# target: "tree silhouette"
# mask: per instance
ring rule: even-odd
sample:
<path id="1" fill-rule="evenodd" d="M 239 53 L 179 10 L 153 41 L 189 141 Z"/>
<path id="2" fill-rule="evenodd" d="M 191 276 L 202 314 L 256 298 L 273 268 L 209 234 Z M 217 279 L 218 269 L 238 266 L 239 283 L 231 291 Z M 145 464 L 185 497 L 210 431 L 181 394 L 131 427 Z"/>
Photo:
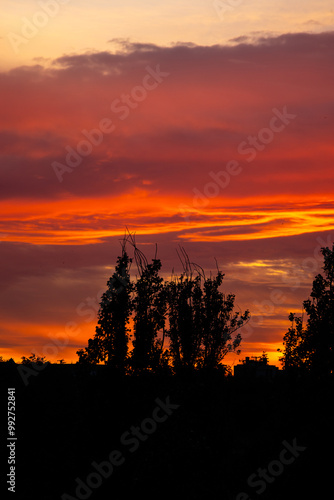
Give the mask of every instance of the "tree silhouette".
<path id="1" fill-rule="evenodd" d="M 265 352 L 267 351 L 263 351 L 261 356 L 260 356 L 259 360 L 265 364 L 268 364 L 269 358 L 267 353 Z"/>
<path id="2" fill-rule="evenodd" d="M 40 356 L 36 356 L 35 353 L 31 353 L 31 354 L 28 358 L 24 356 L 21 357 L 21 363 L 24 365 L 35 364 L 39 366 L 43 365 L 44 363 L 48 363 L 45 356 L 41 357 Z"/>
<path id="3" fill-rule="evenodd" d="M 241 334 L 232 335 L 248 320 L 249 313 L 233 312 L 235 296 L 231 294 L 226 295 L 219 290 L 225 275 L 218 270 L 215 277 L 206 278 L 202 269 L 195 264 L 191 263 L 185 251 L 181 248 L 181 261 L 185 270 L 180 276 L 166 283 L 160 275 L 161 261 L 156 256 L 149 264 L 144 254 L 137 247 L 134 236 L 129 234 L 123 241 L 122 254 L 118 259 L 114 274 L 107 284 L 108 288 L 102 297 L 98 314 L 98 323 L 94 338 L 88 340 L 88 347 L 77 351 L 80 363 L 97 363 L 104 362 L 122 374 L 129 370 L 136 372 L 170 370 L 170 363 L 176 372 L 199 369 L 210 371 L 218 367 L 222 360 L 229 351 L 237 351 L 241 341 Z M 127 242 L 132 245 L 139 275 L 135 282 L 130 281 L 130 265 L 132 261 L 125 249 Z M 133 347 L 131 355 L 127 354 L 130 332 L 129 323 L 131 317 L 133 321 Z M 164 349 L 165 336 L 169 339 L 169 349 Z"/>
<path id="4" fill-rule="evenodd" d="M 249 310 L 240 315 L 239 311 L 233 312 L 234 307 L 235 295 L 231 294 L 225 295 L 219 289 L 223 282 L 224 274 L 218 270 L 216 277 L 205 279 L 204 286 L 203 307 L 202 309 L 204 318 L 203 325 L 203 347 L 204 351 L 203 366 L 210 370 L 218 366 L 218 365 L 229 351 L 238 351 L 241 341 L 241 333 L 236 334 L 234 338 L 232 336 L 249 319 Z"/>
<path id="5" fill-rule="evenodd" d="M 135 236 L 128 232 L 127 236 L 124 240 L 124 244 L 128 243 L 134 248 L 134 256 L 139 276 L 132 287 L 133 293 L 131 307 L 133 314 L 133 330 L 134 338 L 132 342 L 133 348 L 131 355 L 130 362 L 131 367 L 136 373 L 146 370 L 152 370 L 156 371 L 163 360 L 163 351 L 164 335 L 161 340 L 157 338 L 160 330 L 164 332 L 166 308 L 163 279 L 159 275 L 161 268 L 161 261 L 157 257 L 157 246 L 156 248 L 155 257 L 150 265 L 145 255 L 136 244 Z"/>
<path id="6" fill-rule="evenodd" d="M 166 284 L 168 307 L 168 313 L 169 327 L 166 333 L 170 340 L 170 344 L 169 349 L 173 363 L 174 369 L 178 372 L 181 368 L 188 370 L 198 367 L 200 359 L 200 351 L 202 327 L 201 323 L 203 319 L 200 310 L 202 306 L 201 300 L 202 296 L 202 291 L 200 287 L 200 276 L 193 278 L 182 275 L 179 279 Z"/>
<path id="7" fill-rule="evenodd" d="M 98 325 L 93 339 L 89 339 L 88 346 L 85 350 L 81 349 L 76 353 L 79 355 L 79 362 L 84 363 L 97 363 L 102 361 L 111 366 L 120 373 L 124 373 L 127 365 L 128 345 L 129 334 L 130 330 L 128 326 L 132 309 L 131 293 L 133 288 L 130 278 L 129 270 L 131 262 L 123 244 L 121 256 L 117 258 L 117 263 L 114 274 L 107 283 L 107 291 L 102 295 L 98 317 Z"/>
<path id="8" fill-rule="evenodd" d="M 170 350 L 175 370 L 185 369 L 186 370 L 203 369 L 208 371 L 217 368 L 228 352 L 237 350 L 241 341 L 241 335 L 237 334 L 233 340 L 232 334 L 240 328 L 249 317 L 249 310 L 240 316 L 239 312 L 233 313 L 235 296 L 231 294 L 226 295 L 219 290 L 224 278 L 224 274 L 217 270 L 217 275 L 213 278 L 206 278 L 203 270 L 190 262 L 186 252 L 181 248 L 184 271 L 180 278 L 167 284 L 167 299 L 169 307 L 168 315 L 169 327 L 167 334 L 170 339 Z M 198 275 L 193 277 L 193 266 Z"/>
<path id="9" fill-rule="evenodd" d="M 134 320 L 134 331 L 133 350 L 131 360 L 132 366 L 136 371 L 140 371 L 144 369 L 156 369 L 159 364 L 160 357 L 163 347 L 163 341 L 157 340 L 158 332 L 163 329 L 165 325 L 166 303 L 164 299 L 164 292 L 163 279 L 158 275 L 161 268 L 161 261 L 158 259 L 153 259 L 151 264 L 146 263 L 141 270 L 141 275 L 134 285 L 135 295 L 133 300 Z"/>
<path id="10" fill-rule="evenodd" d="M 302 370 L 305 363 L 302 358 L 300 345 L 302 341 L 304 334 L 302 321 L 302 317 L 298 317 L 293 313 L 289 313 L 289 320 L 291 325 L 286 333 L 283 338 L 284 352 L 283 356 L 279 359 L 282 364 L 283 369 L 291 374 L 298 370 Z"/>
<path id="11" fill-rule="evenodd" d="M 319 376 L 327 376 L 334 370 L 334 326 L 333 317 L 334 295 L 334 244 L 332 250 L 327 247 L 321 249 L 324 259 L 324 266 L 323 264 L 324 275 L 318 274 L 314 279 L 311 293 L 309 299 L 304 301 L 303 305 L 308 317 L 306 327 L 303 327 L 302 320 L 291 313 L 289 317 L 292 324 L 284 338 L 284 344 L 285 348 L 281 359 L 284 369 L 291 370 L 301 369 Z"/>

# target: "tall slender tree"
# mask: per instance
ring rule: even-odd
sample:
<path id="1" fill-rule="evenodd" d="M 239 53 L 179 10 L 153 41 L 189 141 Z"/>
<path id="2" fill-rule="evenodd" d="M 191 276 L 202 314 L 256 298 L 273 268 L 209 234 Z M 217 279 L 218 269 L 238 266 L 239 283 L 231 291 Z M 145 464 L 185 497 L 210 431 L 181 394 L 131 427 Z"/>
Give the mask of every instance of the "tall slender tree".
<path id="1" fill-rule="evenodd" d="M 165 324 L 166 304 L 163 294 L 163 279 L 158 275 L 161 268 L 161 261 L 153 258 L 152 263 L 144 265 L 141 274 L 134 285 L 135 293 L 133 304 L 134 314 L 134 335 L 132 357 L 132 363 L 135 370 L 139 371 L 148 369 L 153 370 L 157 368 L 162 348 L 161 342 L 158 338 L 159 331 L 163 330 Z"/>
<path id="2" fill-rule="evenodd" d="M 189 371 L 199 367 L 201 359 L 201 346 L 203 326 L 203 316 L 201 312 L 202 306 L 202 290 L 200 284 L 200 275 L 194 278 L 189 276 L 181 275 L 179 279 L 170 282 L 166 284 L 168 307 L 168 317 L 169 327 L 166 333 L 170 341 L 169 349 L 175 371 L 185 370 Z"/>
<path id="3" fill-rule="evenodd" d="M 164 332 L 166 309 L 167 309 L 164 290 L 163 278 L 159 275 L 161 268 L 161 260 L 157 258 L 157 246 L 155 256 L 150 264 L 142 251 L 136 246 L 135 236 L 129 233 L 128 237 L 128 241 L 132 246 L 134 250 L 134 258 L 136 263 L 139 276 L 134 284 L 133 311 L 133 332 L 134 338 L 132 343 L 133 347 L 131 358 L 131 366 L 136 372 L 157 370 L 162 361 L 163 351 L 164 335 L 161 340 L 157 337 L 160 331 Z"/>
<path id="4" fill-rule="evenodd" d="M 129 323 L 132 310 L 132 304 L 131 293 L 133 289 L 133 285 L 131 281 L 129 272 L 131 261 L 125 249 L 125 244 L 123 244 L 122 253 L 117 262 L 113 276 L 108 280 L 106 292 L 102 295 L 98 317 L 98 325 L 96 328 L 94 339 L 89 339 L 88 347 L 77 352 L 79 356 L 79 362 L 84 362 L 97 363 L 102 361 L 111 366 L 119 372 L 123 373 L 126 369 L 128 355 Z"/>

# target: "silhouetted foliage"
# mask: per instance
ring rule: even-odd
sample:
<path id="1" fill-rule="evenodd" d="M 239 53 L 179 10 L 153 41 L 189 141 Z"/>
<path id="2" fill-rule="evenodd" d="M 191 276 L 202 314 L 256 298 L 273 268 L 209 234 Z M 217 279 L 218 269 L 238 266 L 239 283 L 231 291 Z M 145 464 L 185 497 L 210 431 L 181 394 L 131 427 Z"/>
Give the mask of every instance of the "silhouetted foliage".
<path id="1" fill-rule="evenodd" d="M 291 325 L 286 333 L 283 338 L 284 351 L 283 355 L 280 359 L 283 369 L 290 374 L 298 371 L 302 370 L 305 363 L 302 358 L 300 346 L 304 335 L 302 321 L 302 317 L 296 317 L 296 315 L 290 312 L 289 319 Z"/>
<path id="2" fill-rule="evenodd" d="M 147 264 L 142 271 L 141 275 L 134 285 L 135 295 L 133 300 L 134 318 L 134 332 L 133 349 L 131 361 L 134 369 L 139 370 L 148 368 L 155 369 L 159 366 L 160 355 L 163 348 L 163 341 L 157 340 L 158 332 L 164 328 L 166 311 L 167 307 L 163 291 L 163 279 L 158 275 L 161 268 L 161 261 L 158 259 L 153 259 L 151 264 Z"/>
<path id="3" fill-rule="evenodd" d="M 103 362 L 113 367 L 118 371 L 123 373 L 126 369 L 128 350 L 128 342 L 130 330 L 128 326 L 132 309 L 131 292 L 133 286 L 130 281 L 129 269 L 131 261 L 123 245 L 122 254 L 118 259 L 114 274 L 107 283 L 107 291 L 102 295 L 98 317 L 98 325 L 93 339 L 89 339 L 87 348 L 77 351 L 80 363 L 96 363 Z"/>
<path id="4" fill-rule="evenodd" d="M 281 361 L 284 369 L 288 371 L 310 372 L 318 376 L 326 376 L 333 372 L 334 366 L 334 328 L 333 317 L 334 295 L 334 244 L 332 251 L 327 247 L 321 249 L 324 259 L 324 266 L 323 264 L 324 275 L 318 274 L 314 280 L 311 294 L 309 299 L 304 301 L 303 306 L 308 317 L 305 329 L 301 317 L 297 317 L 291 313 L 288 319 L 293 323 L 284 337 L 283 342 L 285 347 Z"/>
<path id="5" fill-rule="evenodd" d="M 20 362 L 24 365 L 28 365 L 33 363 L 39 366 L 43 365 L 45 363 L 49 363 L 46 360 L 45 356 L 41 357 L 35 355 L 35 353 L 32 353 L 28 358 L 24 356 L 21 357 L 22 362 Z"/>
<path id="6" fill-rule="evenodd" d="M 240 328 L 249 317 L 248 310 L 242 315 L 238 312 L 233 313 L 235 296 L 231 294 L 226 295 L 219 290 L 225 276 L 219 270 L 214 278 L 206 278 L 201 274 L 195 276 L 183 274 L 180 278 L 167 284 L 169 311 L 169 329 L 167 334 L 170 339 L 170 350 L 175 370 L 183 369 L 190 370 L 198 368 L 209 370 L 216 368 L 228 352 L 237 350 L 241 341 L 241 335 L 239 334 L 232 338 L 233 333 Z"/>
<path id="7" fill-rule="evenodd" d="M 181 261 L 185 270 L 180 276 L 165 283 L 160 274 L 161 262 L 156 255 L 150 264 L 143 253 L 138 249 L 134 237 L 130 235 L 123 241 L 122 256 L 118 258 L 114 275 L 108 282 L 108 290 L 103 294 L 98 315 L 98 324 L 94 338 L 88 340 L 88 347 L 77 351 L 80 363 L 96 363 L 103 362 L 123 373 L 128 370 L 138 373 L 145 371 L 170 371 L 171 365 L 176 372 L 200 369 L 210 371 L 217 368 L 227 353 L 238 349 L 241 341 L 241 335 L 235 332 L 248 320 L 249 313 L 233 312 L 235 296 L 231 294 L 226 295 L 219 290 L 225 275 L 218 270 L 215 277 L 206 278 L 202 269 L 198 266 L 191 263 L 185 251 L 181 249 Z M 125 250 L 125 245 L 129 242 L 132 246 L 139 276 L 133 284 L 130 279 L 129 268 L 131 260 Z M 128 356 L 128 344 L 130 331 L 128 326 L 131 314 L 133 321 L 133 350 Z M 164 338 L 169 337 L 169 349 L 164 349 Z"/>
<path id="8" fill-rule="evenodd" d="M 233 334 L 242 327 L 249 317 L 249 311 L 247 310 L 241 315 L 239 311 L 233 312 L 234 307 L 235 295 L 231 294 L 225 295 L 219 289 L 223 282 L 224 274 L 218 271 L 216 277 L 205 279 L 204 284 L 203 305 L 202 309 L 203 313 L 203 367 L 209 369 L 216 368 L 228 352 L 235 351 L 239 353 L 238 348 L 241 342 L 241 334 L 237 333 L 233 338 Z"/>
<path id="9" fill-rule="evenodd" d="M 4 360 L 3 356 L 0 356 L 0 363 L 5 363 L 9 364 L 11 363 L 15 363 L 14 359 L 13 358 L 5 359 Z M 26 357 L 25 359 L 27 359 Z"/>
<path id="10" fill-rule="evenodd" d="M 157 248 L 155 256 L 151 263 L 148 263 L 146 256 L 136 245 L 135 236 L 129 233 L 127 239 L 134 250 L 134 258 L 136 263 L 139 276 L 133 286 L 133 292 L 132 306 L 134 327 L 133 332 L 134 338 L 132 342 L 133 346 L 130 362 L 131 369 L 138 373 L 142 371 L 151 370 L 156 371 L 163 361 L 163 352 L 164 334 L 161 340 L 157 338 L 160 331 L 164 332 L 165 323 L 166 307 L 163 279 L 159 275 L 161 268 L 161 261 L 157 257 Z"/>
<path id="11" fill-rule="evenodd" d="M 269 359 L 268 354 L 264 351 L 263 351 L 261 356 L 260 356 L 259 360 L 266 364 L 268 364 Z"/>
<path id="12" fill-rule="evenodd" d="M 174 368 L 177 371 L 182 368 L 187 369 L 197 368 L 200 360 L 200 351 L 202 327 L 201 323 L 202 319 L 200 312 L 202 291 L 200 287 L 200 275 L 193 279 L 182 275 L 179 279 L 166 284 L 168 307 L 168 311 L 169 327 L 167 331 L 167 335 L 170 340 L 169 350 Z"/>

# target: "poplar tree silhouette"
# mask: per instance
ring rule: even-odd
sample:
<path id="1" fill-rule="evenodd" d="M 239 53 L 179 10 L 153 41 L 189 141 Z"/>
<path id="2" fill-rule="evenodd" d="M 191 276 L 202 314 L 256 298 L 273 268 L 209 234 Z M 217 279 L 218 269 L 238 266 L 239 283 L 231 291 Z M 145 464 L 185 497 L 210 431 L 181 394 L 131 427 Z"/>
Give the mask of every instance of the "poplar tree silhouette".
<path id="1" fill-rule="evenodd" d="M 87 348 L 77 351 L 80 363 L 98 363 L 102 361 L 111 366 L 120 373 L 125 373 L 128 360 L 129 323 L 133 305 L 132 306 L 131 293 L 133 289 L 133 285 L 130 280 L 130 276 L 129 272 L 131 261 L 125 249 L 125 241 L 123 243 L 121 256 L 117 258 L 117 262 L 113 276 L 107 281 L 107 291 L 102 295 L 98 317 L 98 325 L 93 339 L 89 339 Z"/>
<path id="2" fill-rule="evenodd" d="M 157 257 L 157 246 L 156 249 L 155 257 L 150 264 L 141 250 L 137 247 L 134 235 L 129 234 L 128 241 L 134 249 L 134 256 L 136 263 L 139 276 L 134 285 L 133 309 L 134 332 L 133 348 L 131 358 L 131 367 L 136 372 L 140 372 L 144 370 L 156 371 L 162 362 L 163 355 L 164 333 L 167 306 L 163 280 L 159 275 L 161 268 L 161 261 Z M 163 332 L 163 336 L 161 340 L 158 337 L 159 330 Z"/>
<path id="3" fill-rule="evenodd" d="M 200 285 L 200 276 L 193 278 L 182 275 L 179 279 L 170 282 L 166 284 L 168 305 L 168 313 L 169 327 L 166 333 L 170 341 L 169 346 L 169 350 L 175 372 L 183 370 L 189 371 L 199 367 L 202 326 L 201 304 L 202 292 Z"/>
<path id="4" fill-rule="evenodd" d="M 167 333 L 170 340 L 170 351 L 174 367 L 176 371 L 184 370 L 191 371 L 198 369 L 209 371 L 216 369 L 228 352 L 237 350 L 241 342 L 241 335 L 237 334 L 233 339 L 233 334 L 249 319 L 249 310 L 242 315 L 238 312 L 233 312 L 235 296 L 231 294 L 226 295 L 219 290 L 225 275 L 217 269 L 217 273 L 215 277 L 206 278 L 203 269 L 191 262 L 185 250 L 181 248 L 180 258 L 184 268 L 184 272 L 179 279 L 172 281 L 167 284 L 168 293 L 167 297 L 169 308 L 168 312 L 169 326 Z"/>
<path id="5" fill-rule="evenodd" d="M 135 290 L 135 294 L 133 302 L 134 316 L 134 333 L 133 348 L 131 360 L 132 365 L 135 370 L 140 371 L 144 369 L 156 369 L 159 364 L 160 355 L 163 347 L 163 341 L 159 341 L 157 337 L 159 332 L 165 325 L 166 303 L 163 296 L 163 279 L 158 275 L 161 268 L 161 261 L 158 259 L 153 259 L 151 264 L 146 265 L 134 286 Z"/>

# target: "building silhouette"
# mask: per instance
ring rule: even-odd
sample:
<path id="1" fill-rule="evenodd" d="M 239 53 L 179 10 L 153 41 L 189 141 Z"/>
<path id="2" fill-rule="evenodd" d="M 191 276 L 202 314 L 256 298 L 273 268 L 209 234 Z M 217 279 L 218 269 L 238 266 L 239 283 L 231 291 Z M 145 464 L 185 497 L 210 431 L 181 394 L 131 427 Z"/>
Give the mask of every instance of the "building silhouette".
<path id="1" fill-rule="evenodd" d="M 246 357 L 241 364 L 236 365 L 234 368 L 234 376 L 240 378 L 261 378 L 270 379 L 274 378 L 278 375 L 279 369 L 274 365 L 269 365 L 267 358 L 252 356 L 254 357 Z"/>

